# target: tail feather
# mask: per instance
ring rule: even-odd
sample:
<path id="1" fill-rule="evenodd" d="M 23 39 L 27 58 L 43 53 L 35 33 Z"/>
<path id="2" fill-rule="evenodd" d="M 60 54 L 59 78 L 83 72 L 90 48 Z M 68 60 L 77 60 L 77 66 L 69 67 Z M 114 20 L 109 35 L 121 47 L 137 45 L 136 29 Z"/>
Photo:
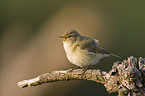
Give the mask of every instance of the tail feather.
<path id="1" fill-rule="evenodd" d="M 123 58 L 119 56 L 112 53 L 109 53 L 109 55 L 116 57 L 120 59 L 124 59 Z"/>

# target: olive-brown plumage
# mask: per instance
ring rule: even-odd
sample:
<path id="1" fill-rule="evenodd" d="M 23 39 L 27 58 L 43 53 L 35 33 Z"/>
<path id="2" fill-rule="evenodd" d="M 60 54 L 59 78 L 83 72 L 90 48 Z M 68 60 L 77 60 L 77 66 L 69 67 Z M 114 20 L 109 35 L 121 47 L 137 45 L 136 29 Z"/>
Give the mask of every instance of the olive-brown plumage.
<path id="1" fill-rule="evenodd" d="M 79 67 L 85 68 L 85 67 L 96 64 L 104 57 L 110 56 L 114 56 L 120 58 L 122 58 L 118 56 L 109 52 L 110 51 L 107 51 L 99 46 L 98 41 L 98 40 L 91 38 L 80 35 L 76 30 L 72 30 L 67 33 L 63 35 L 65 36 L 60 36 L 60 38 L 63 38 L 63 43 L 64 49 L 66 53 L 68 60 L 73 64 Z"/>

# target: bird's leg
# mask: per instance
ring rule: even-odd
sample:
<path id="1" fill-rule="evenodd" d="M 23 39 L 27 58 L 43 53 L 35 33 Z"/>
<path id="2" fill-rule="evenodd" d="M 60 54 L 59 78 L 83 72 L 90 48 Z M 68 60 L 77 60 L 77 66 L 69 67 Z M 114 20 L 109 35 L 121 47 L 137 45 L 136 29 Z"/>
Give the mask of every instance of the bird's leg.
<path id="1" fill-rule="evenodd" d="M 92 64 L 88 65 L 85 69 L 84 68 L 83 75 L 91 65 Z"/>

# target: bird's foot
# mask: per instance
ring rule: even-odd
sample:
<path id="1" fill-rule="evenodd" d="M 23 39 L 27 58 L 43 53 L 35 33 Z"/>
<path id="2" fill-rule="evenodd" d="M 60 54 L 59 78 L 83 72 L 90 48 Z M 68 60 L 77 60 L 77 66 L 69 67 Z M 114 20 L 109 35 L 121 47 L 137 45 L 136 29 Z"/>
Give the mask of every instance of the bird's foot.
<path id="1" fill-rule="evenodd" d="M 87 66 L 83 71 L 83 75 L 84 74 L 91 65 Z"/>

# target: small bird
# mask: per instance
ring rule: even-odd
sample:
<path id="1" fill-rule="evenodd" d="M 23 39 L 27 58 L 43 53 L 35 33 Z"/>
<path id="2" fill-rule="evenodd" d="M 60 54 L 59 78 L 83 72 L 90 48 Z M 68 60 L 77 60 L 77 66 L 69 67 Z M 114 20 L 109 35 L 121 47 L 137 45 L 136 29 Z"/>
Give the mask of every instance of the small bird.
<path id="1" fill-rule="evenodd" d="M 118 58 L 122 58 L 116 55 L 111 53 L 112 52 L 107 51 L 103 48 L 99 46 L 98 41 L 98 40 L 91 38 L 80 35 L 76 30 L 72 30 L 70 31 L 63 35 L 65 36 L 60 36 L 60 38 L 63 38 L 63 46 L 66 53 L 67 57 L 70 62 L 78 67 L 84 68 L 88 68 L 90 65 L 94 65 L 98 63 L 103 57 L 114 56 Z"/>

